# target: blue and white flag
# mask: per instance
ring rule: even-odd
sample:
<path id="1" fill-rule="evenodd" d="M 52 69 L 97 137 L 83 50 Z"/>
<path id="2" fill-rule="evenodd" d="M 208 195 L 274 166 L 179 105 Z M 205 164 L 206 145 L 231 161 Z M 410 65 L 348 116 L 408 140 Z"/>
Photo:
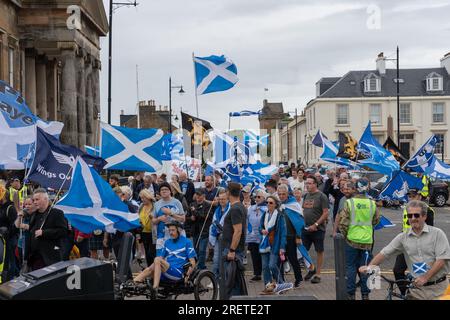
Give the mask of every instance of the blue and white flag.
<path id="1" fill-rule="evenodd" d="M 199 95 L 207 94 L 209 93 L 223 91 L 230 89 L 238 82 L 237 71 L 236 65 L 230 60 L 224 56 L 217 56 L 213 55 L 208 57 L 194 57 L 194 62 L 196 79 L 197 93 Z"/>
<path id="2" fill-rule="evenodd" d="M 250 116 L 254 116 L 259 115 L 263 112 L 261 111 L 262 110 L 254 112 L 256 111 L 242 110 L 244 111 L 235 112 L 231 112 L 229 113 L 229 117 L 235 117 Z"/>
<path id="3" fill-rule="evenodd" d="M 156 172 L 162 168 L 162 153 L 163 131 L 159 129 L 140 129 L 120 127 L 101 123 L 101 155 L 108 163 L 104 169 L 111 169 L 137 171 L 144 171 L 152 173 Z"/>
<path id="4" fill-rule="evenodd" d="M 379 223 L 374 227 L 374 230 L 381 230 L 379 229 L 386 228 L 395 227 L 396 225 L 394 224 L 388 219 L 384 216 L 382 215 L 381 214 Z"/>
<path id="5" fill-rule="evenodd" d="M 268 212 L 265 212 L 261 218 L 264 224 L 263 223 L 263 228 L 269 232 L 269 234 L 265 235 L 263 235 L 259 246 L 259 252 L 262 253 L 269 253 L 271 250 L 271 248 L 269 240 L 269 236 L 270 232 L 274 231 L 274 229 L 276 226 L 277 218 L 280 213 L 276 209 L 272 214 L 272 215 L 269 220 L 269 217 Z"/>
<path id="6" fill-rule="evenodd" d="M 314 145 L 322 147 L 324 152 L 320 155 L 320 159 L 338 165 L 353 169 L 357 169 L 358 165 L 354 162 L 348 159 L 337 156 L 339 149 L 337 145 L 332 142 L 319 130 L 312 142 Z"/>
<path id="7" fill-rule="evenodd" d="M 29 166 L 34 156 L 34 144 L 36 140 L 36 127 L 39 127 L 48 133 L 55 136 L 59 136 L 63 128 L 63 124 L 59 122 L 53 122 L 47 123 L 32 113 L 28 107 L 20 93 L 1 80 L 0 83 L 0 170 L 22 170 Z"/>
<path id="8" fill-rule="evenodd" d="M 238 140 L 237 137 L 232 137 L 226 133 L 222 132 L 218 130 L 214 130 L 208 133 L 210 138 L 213 142 L 214 158 L 214 162 L 218 168 L 223 168 L 233 162 L 237 162 L 239 164 L 252 164 L 256 163 L 255 152 L 247 145 Z"/>
<path id="9" fill-rule="evenodd" d="M 87 164 L 93 166 L 99 173 L 107 163 L 101 158 L 87 154 L 75 147 L 63 144 L 56 138 L 46 133 L 38 127 L 37 129 L 36 151 L 34 159 L 27 177 L 28 180 L 38 183 L 45 188 L 51 188 L 55 190 L 68 190 L 70 185 L 72 173 L 78 156 L 82 157 Z"/>
<path id="10" fill-rule="evenodd" d="M 450 166 L 438 159 L 437 157 L 433 156 L 433 160 L 429 166 L 430 167 L 426 168 L 425 174 L 429 176 L 437 179 L 446 180 L 450 180 Z"/>
<path id="11" fill-rule="evenodd" d="M 90 167 L 78 156 L 75 167 L 70 188 L 67 194 L 57 203 L 55 207 L 63 211 L 72 226 L 84 233 L 91 233 L 95 230 L 102 230 L 108 232 L 113 233 L 117 230 L 124 232 L 140 227 L 139 215 L 129 213 L 127 205 L 121 201 L 108 184 L 94 169 Z"/>
<path id="12" fill-rule="evenodd" d="M 184 156 L 184 147 L 182 137 L 180 137 L 174 134 L 168 133 L 170 134 L 166 134 L 163 136 L 162 145 L 162 152 L 161 159 L 164 161 L 179 160 L 183 160 Z"/>
<path id="13" fill-rule="evenodd" d="M 223 228 L 224 222 L 224 220 L 227 215 L 230 208 L 230 203 L 228 203 L 223 213 L 222 212 L 222 207 L 220 206 L 217 207 L 214 213 L 212 222 L 210 226 L 209 233 L 209 243 L 214 247 L 217 241 L 217 239 L 220 233 Z"/>
<path id="14" fill-rule="evenodd" d="M 246 130 L 243 137 L 244 139 L 244 145 L 248 153 L 250 153 L 256 155 L 258 152 L 258 147 L 263 147 L 268 146 L 269 142 L 269 136 L 268 134 L 262 135 L 257 134 L 250 130 Z"/>
<path id="15" fill-rule="evenodd" d="M 323 144 L 324 139 L 329 139 L 322 133 L 323 132 L 319 129 L 317 133 L 313 139 L 312 142 L 312 144 L 318 147 L 324 148 L 323 147 L 324 142 Z"/>
<path id="16" fill-rule="evenodd" d="M 394 174 L 391 180 L 387 182 L 383 189 L 380 193 L 378 197 L 379 200 L 393 200 L 408 201 L 407 194 L 409 189 L 413 189 L 422 190 L 423 186 L 422 180 L 401 170 Z"/>
<path id="17" fill-rule="evenodd" d="M 411 264 L 413 268 L 412 272 L 416 277 L 420 276 L 428 272 L 431 268 L 424 262 L 420 262 L 416 263 Z"/>
<path id="18" fill-rule="evenodd" d="M 406 168 L 416 172 L 421 173 L 425 172 L 428 167 L 430 166 L 433 161 L 434 155 L 434 151 L 435 147 L 438 142 L 438 138 L 433 134 L 422 146 L 403 166 L 403 168 Z"/>
<path id="19" fill-rule="evenodd" d="M 87 154 L 94 156 L 95 156 L 99 157 L 100 155 L 100 148 L 98 146 L 96 147 L 89 146 L 85 145 L 84 147 Z"/>
<path id="20" fill-rule="evenodd" d="M 290 196 L 285 203 L 283 203 L 281 207 L 284 211 L 287 217 L 291 222 L 294 228 L 296 233 L 296 237 L 301 238 L 305 225 L 305 223 L 302 209 L 300 205 L 294 197 Z M 301 243 L 297 247 L 297 258 L 303 258 L 306 266 L 308 269 L 313 263 L 311 258 L 306 248 Z"/>
<path id="21" fill-rule="evenodd" d="M 362 153 L 369 158 L 361 160 L 359 160 L 359 163 L 372 169 L 376 171 L 387 175 L 391 177 L 394 172 L 400 169 L 400 165 L 391 152 L 384 148 L 373 136 L 371 130 L 371 125 L 370 120 L 359 142 L 358 147 L 358 151 Z"/>

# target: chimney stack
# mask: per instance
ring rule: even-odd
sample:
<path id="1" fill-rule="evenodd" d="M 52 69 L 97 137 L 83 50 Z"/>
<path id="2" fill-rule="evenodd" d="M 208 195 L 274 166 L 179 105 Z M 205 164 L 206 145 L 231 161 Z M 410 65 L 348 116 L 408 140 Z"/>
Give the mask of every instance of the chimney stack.
<path id="1" fill-rule="evenodd" d="M 376 68 L 380 75 L 385 75 L 386 73 L 386 60 L 382 51 L 378 56 L 376 60 Z"/>
<path id="2" fill-rule="evenodd" d="M 440 60 L 441 64 L 441 67 L 445 68 L 450 76 L 450 52 L 446 53 L 448 54 L 443 55 L 445 56 Z"/>

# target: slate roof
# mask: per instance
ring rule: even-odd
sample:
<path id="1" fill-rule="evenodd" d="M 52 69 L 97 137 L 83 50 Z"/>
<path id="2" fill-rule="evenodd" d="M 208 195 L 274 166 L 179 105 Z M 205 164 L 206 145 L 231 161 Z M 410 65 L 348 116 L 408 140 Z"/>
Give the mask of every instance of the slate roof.
<path id="1" fill-rule="evenodd" d="M 335 98 L 368 97 L 385 97 L 396 96 L 396 82 L 393 81 L 396 79 L 396 69 L 386 69 L 386 74 L 381 77 L 381 91 L 368 93 L 364 92 L 364 78 L 371 73 L 380 76 L 378 70 L 358 71 L 351 71 L 342 77 L 332 86 L 316 98 Z M 400 96 L 423 96 L 450 95 L 450 77 L 445 68 L 424 68 L 422 69 L 400 69 L 400 79 L 404 79 L 404 83 L 400 83 Z M 426 89 L 426 77 L 434 72 L 440 74 L 443 78 L 443 91 L 438 91 L 428 92 Z M 334 78 L 323 78 L 329 81 Z"/>

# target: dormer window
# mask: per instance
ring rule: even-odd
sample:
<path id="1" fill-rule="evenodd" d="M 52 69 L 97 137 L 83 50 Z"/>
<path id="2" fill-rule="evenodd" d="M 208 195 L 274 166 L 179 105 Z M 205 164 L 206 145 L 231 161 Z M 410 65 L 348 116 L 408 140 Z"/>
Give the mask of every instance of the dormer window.
<path id="1" fill-rule="evenodd" d="M 439 74 L 435 72 L 433 72 L 427 76 L 426 82 L 427 86 L 427 91 L 442 91 L 443 89 L 443 77 Z"/>
<path id="2" fill-rule="evenodd" d="M 376 92 L 380 92 L 381 90 L 381 79 L 373 73 L 369 73 L 364 79 L 364 91 L 367 93 Z"/>

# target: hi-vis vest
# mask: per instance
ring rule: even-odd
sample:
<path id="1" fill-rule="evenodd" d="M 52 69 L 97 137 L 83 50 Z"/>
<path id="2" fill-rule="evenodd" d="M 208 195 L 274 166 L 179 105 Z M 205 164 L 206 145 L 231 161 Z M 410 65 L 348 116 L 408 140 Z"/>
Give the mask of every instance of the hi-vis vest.
<path id="1" fill-rule="evenodd" d="M 6 242 L 2 236 L 0 236 L 0 239 L 2 248 L 0 251 L 1 253 L 2 251 L 2 255 L 0 258 L 0 285 L 2 282 L 2 278 L 4 266 L 5 259 L 6 253 Z"/>
<path id="2" fill-rule="evenodd" d="M 373 223 L 372 225 L 373 218 L 376 213 L 376 205 L 374 201 L 369 199 L 357 198 L 351 198 L 346 201 L 348 206 L 350 209 L 350 224 L 347 235 L 347 239 L 353 242 L 363 244 L 373 244 Z"/>
<path id="3" fill-rule="evenodd" d="M 27 193 L 27 188 L 28 187 L 24 186 L 19 190 L 17 190 L 12 187 L 9 188 L 10 197 L 10 201 L 13 202 L 14 202 L 14 194 L 17 193 L 18 193 L 19 199 L 19 207 L 22 207 L 23 202 L 25 197 Z"/>
<path id="4" fill-rule="evenodd" d="M 424 197 L 428 197 L 429 193 L 429 188 L 428 183 L 429 185 L 429 180 L 427 176 L 425 175 L 423 175 L 422 180 L 423 186 L 424 184 L 422 191 L 421 189 L 420 194 Z"/>

